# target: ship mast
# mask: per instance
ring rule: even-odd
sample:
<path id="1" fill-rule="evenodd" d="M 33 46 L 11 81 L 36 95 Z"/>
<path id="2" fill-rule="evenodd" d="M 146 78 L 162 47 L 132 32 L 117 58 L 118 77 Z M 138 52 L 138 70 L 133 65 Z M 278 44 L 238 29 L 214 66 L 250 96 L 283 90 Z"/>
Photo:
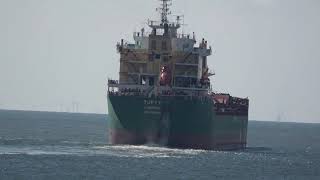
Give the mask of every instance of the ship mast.
<path id="1" fill-rule="evenodd" d="M 170 15 L 171 14 L 170 7 L 172 5 L 171 1 L 172 3 L 172 0 L 159 0 L 161 1 L 161 5 L 158 9 L 157 7 L 157 11 L 160 13 L 161 17 L 161 23 L 163 24 L 167 24 L 169 23 L 168 19 L 168 15 Z"/>

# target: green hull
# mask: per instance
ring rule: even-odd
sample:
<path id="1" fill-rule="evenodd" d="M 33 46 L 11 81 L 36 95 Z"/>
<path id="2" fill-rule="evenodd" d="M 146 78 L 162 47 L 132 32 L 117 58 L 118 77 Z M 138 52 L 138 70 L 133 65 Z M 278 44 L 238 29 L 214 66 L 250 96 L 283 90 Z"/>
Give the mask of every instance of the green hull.
<path id="1" fill-rule="evenodd" d="M 151 143 L 177 148 L 213 149 L 240 149 L 246 147 L 247 139 L 248 113 L 219 113 L 211 100 L 199 99 L 192 99 L 189 97 L 170 97 L 148 98 L 137 96 L 116 96 L 108 95 L 108 105 L 110 118 L 109 131 L 110 143 L 115 144 L 131 144 L 135 145 Z"/>

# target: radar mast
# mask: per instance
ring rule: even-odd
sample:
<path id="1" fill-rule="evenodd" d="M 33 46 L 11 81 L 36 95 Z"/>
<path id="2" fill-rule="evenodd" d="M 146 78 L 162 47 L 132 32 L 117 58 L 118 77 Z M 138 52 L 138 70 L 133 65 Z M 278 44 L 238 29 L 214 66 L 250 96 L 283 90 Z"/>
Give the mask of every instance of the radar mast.
<path id="1" fill-rule="evenodd" d="M 170 14 L 171 16 L 170 6 L 172 6 L 172 0 L 159 0 L 161 3 L 159 7 L 155 9 L 157 10 L 157 11 L 160 15 L 160 21 L 156 21 L 148 20 L 148 25 L 151 29 L 152 27 L 152 34 L 155 35 L 157 34 L 157 30 L 163 30 L 165 35 L 172 37 L 177 37 L 177 31 L 180 27 L 179 21 L 176 22 L 178 23 L 172 22 L 170 22 L 169 17 Z"/>
<path id="2" fill-rule="evenodd" d="M 172 0 L 160 0 L 161 2 L 161 4 L 159 8 L 157 8 L 157 11 L 160 13 L 161 17 L 161 23 L 163 24 L 167 24 L 169 23 L 168 19 L 168 15 L 170 15 L 171 14 L 170 7 L 172 5 L 171 1 L 172 3 Z"/>

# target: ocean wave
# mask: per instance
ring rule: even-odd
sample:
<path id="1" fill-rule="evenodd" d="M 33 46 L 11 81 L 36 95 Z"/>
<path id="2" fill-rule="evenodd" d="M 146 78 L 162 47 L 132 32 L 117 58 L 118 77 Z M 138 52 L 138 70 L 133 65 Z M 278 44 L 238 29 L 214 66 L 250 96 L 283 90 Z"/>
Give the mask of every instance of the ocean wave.
<path id="1" fill-rule="evenodd" d="M 54 146 L 58 145 L 65 146 L 87 146 L 104 145 L 103 143 L 99 142 L 93 142 L 71 141 L 55 139 L 41 139 L 23 138 L 0 138 L 0 146 L 42 146 L 49 145 Z"/>
<path id="2" fill-rule="evenodd" d="M 53 151 L 43 150 L 21 149 L 9 149 L 3 150 L 1 147 L 0 150 L 0 155 L 33 155 L 31 156 L 40 155 L 71 155 L 75 153 L 60 151 Z"/>

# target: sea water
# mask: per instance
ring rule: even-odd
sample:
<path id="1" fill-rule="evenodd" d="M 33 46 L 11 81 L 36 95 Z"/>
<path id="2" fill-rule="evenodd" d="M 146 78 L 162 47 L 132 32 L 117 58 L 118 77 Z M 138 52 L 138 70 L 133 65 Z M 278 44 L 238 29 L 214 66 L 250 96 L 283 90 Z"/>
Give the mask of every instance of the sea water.
<path id="1" fill-rule="evenodd" d="M 240 180 L 257 179 L 278 180 L 287 179 L 320 180 L 320 124 L 310 124 L 267 122 L 249 121 L 248 148 L 242 151 L 221 152 L 217 151 L 171 149 L 149 145 L 141 146 L 118 146 L 108 145 L 107 129 L 108 123 L 107 115 L 80 114 L 37 112 L 5 111 L 0 111 L 0 180 L 14 179 L 21 180 L 59 179 L 63 180 L 96 179 L 219 179 L 235 179 Z"/>

